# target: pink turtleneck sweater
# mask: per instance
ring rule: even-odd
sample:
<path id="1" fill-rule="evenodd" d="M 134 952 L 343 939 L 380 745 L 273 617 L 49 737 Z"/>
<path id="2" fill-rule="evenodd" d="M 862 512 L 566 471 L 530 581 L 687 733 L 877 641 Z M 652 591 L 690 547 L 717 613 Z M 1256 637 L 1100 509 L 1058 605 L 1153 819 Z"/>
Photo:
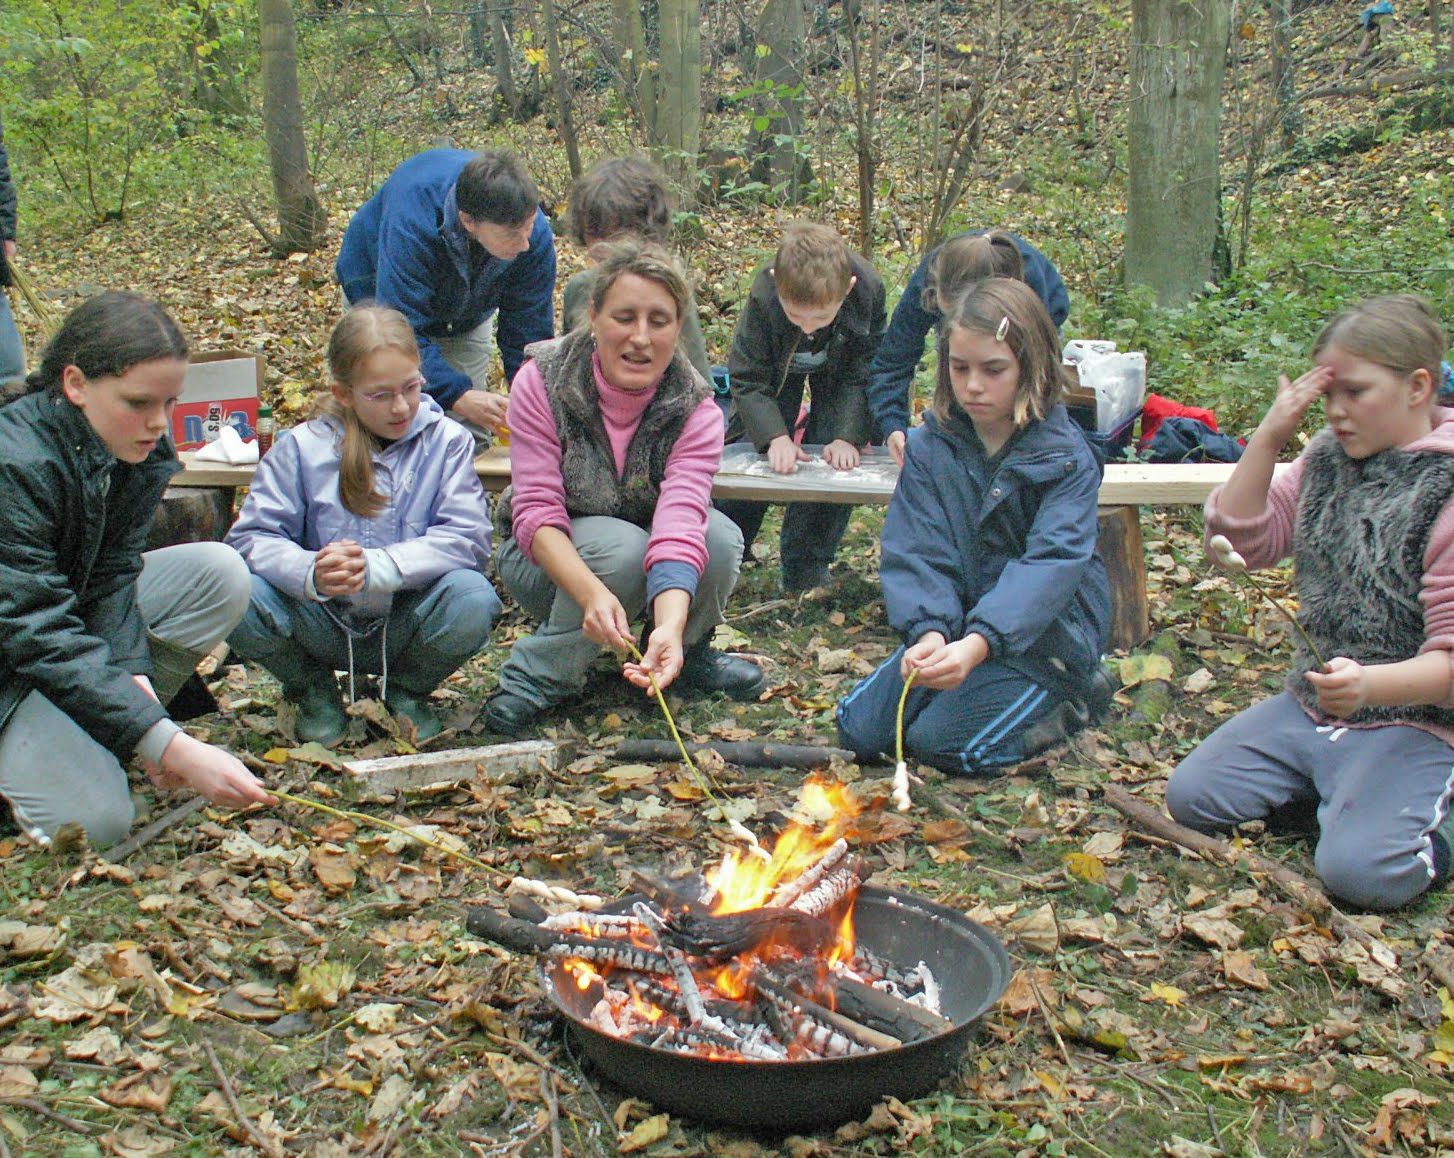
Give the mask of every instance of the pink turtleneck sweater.
<path id="1" fill-rule="evenodd" d="M 720 464 L 724 438 L 724 422 L 719 406 L 708 396 L 688 418 L 669 457 L 651 527 L 644 564 L 647 571 L 660 562 L 686 563 L 700 576 L 707 563 L 706 528 L 713 478 Z M 512 384 L 506 422 L 511 433 L 512 523 L 514 540 L 531 561 L 534 535 L 543 526 L 554 526 L 569 536 L 571 529 L 561 471 L 562 450 L 544 381 L 536 361 L 530 360 L 521 367 Z M 601 375 L 598 358 L 592 358 L 600 409 L 619 475 L 624 466 L 627 448 L 656 390 L 626 391 L 613 386 Z"/>

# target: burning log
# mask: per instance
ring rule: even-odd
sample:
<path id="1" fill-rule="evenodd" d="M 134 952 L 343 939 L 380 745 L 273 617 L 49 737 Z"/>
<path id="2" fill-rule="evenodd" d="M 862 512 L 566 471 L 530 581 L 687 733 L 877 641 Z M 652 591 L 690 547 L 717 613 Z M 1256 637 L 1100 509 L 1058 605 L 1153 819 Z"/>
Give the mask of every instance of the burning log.
<path id="1" fill-rule="evenodd" d="M 831 972 L 821 977 L 801 968 L 790 971 L 773 971 L 784 983 L 803 996 L 813 1000 L 866 1027 L 880 1031 L 907 1043 L 935 1036 L 953 1029 L 952 1021 L 911 1001 L 873 987 L 846 975 Z"/>
<path id="2" fill-rule="evenodd" d="M 789 947 L 808 954 L 815 954 L 832 944 L 837 934 L 833 926 L 815 915 L 788 908 L 761 908 L 723 915 L 667 914 L 660 935 L 666 941 L 691 955 L 713 963 L 729 960 L 760 946 L 769 945 Z"/>
<path id="3" fill-rule="evenodd" d="M 608 966 L 642 973 L 670 975 L 673 970 L 662 953 L 642 948 L 620 939 L 598 939 L 569 932 L 548 930 L 529 922 L 510 917 L 486 906 L 470 907 L 465 928 L 472 934 L 514 951 L 541 954 L 555 959 L 578 958 L 597 966 Z"/>
<path id="4" fill-rule="evenodd" d="M 861 1024 L 803 996 L 789 985 L 773 977 L 768 970 L 760 968 L 752 971 L 751 982 L 770 1021 L 775 1021 L 780 1037 L 787 1041 L 796 1041 L 818 1056 L 834 1057 L 897 1048 L 903 1044 L 899 1038 Z"/>
<path id="5" fill-rule="evenodd" d="M 848 845 L 845 839 L 839 837 L 816 864 L 794 878 L 780 884 L 767 902 L 769 906 L 792 907 L 802 894 L 812 889 L 829 873 L 842 863 L 848 852 Z"/>
<path id="6" fill-rule="evenodd" d="M 818 915 L 832 911 L 850 896 L 859 886 L 859 863 L 857 858 L 851 858 L 825 876 L 812 888 L 803 893 L 792 903 L 792 908 L 807 914 Z"/>

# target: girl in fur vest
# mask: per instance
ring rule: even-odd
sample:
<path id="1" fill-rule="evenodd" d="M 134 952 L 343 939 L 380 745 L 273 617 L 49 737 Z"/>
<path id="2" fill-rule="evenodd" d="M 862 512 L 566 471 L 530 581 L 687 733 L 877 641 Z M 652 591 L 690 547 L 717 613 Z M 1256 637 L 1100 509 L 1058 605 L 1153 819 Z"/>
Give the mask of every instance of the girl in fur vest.
<path id="1" fill-rule="evenodd" d="M 410 720 L 422 741 L 442 730 L 426 704 L 433 689 L 484 646 L 502 604 L 484 573 L 490 555 L 487 503 L 473 465 L 474 438 L 425 393 L 416 340 L 405 316 L 392 309 L 362 306 L 345 314 L 331 336 L 327 355 L 335 384 L 313 420 L 281 436 L 259 466 L 238 521 L 226 537 L 253 570 L 251 603 L 229 640 L 240 653 L 267 668 L 281 683 L 284 697 L 297 706 L 297 738 L 329 744 L 341 739 L 348 727 L 334 670 L 347 670 L 352 696 L 355 672 L 380 673 L 382 698 L 391 711 Z"/>
<path id="2" fill-rule="evenodd" d="M 1248 567 L 1266 567 L 1292 555 L 1304 633 L 1283 692 L 1246 710 L 1219 728 L 1175 770 L 1167 787 L 1167 808 L 1180 823 L 1209 832 L 1278 812 L 1317 809 L 1316 870 L 1330 892 L 1353 905 L 1384 910 L 1409 902 L 1449 876 L 1454 781 L 1454 468 L 1454 412 L 1434 403 L 1446 338 L 1426 301 L 1402 294 L 1371 300 L 1335 317 L 1314 344 L 1314 366 L 1293 381 L 1281 376 L 1276 396 L 1230 478 L 1206 501 L 1206 535 L 1226 537 Z M 1290 467 L 1274 480 L 1277 458 L 1320 397 L 1328 423 Z"/>

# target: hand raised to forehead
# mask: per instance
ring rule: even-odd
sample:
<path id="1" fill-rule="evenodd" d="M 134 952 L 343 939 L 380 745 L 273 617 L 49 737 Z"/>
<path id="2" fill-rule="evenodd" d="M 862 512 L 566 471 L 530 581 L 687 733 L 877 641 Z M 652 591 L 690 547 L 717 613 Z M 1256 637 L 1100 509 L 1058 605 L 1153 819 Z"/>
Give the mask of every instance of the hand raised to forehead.
<path id="1" fill-rule="evenodd" d="M 1284 375 L 1280 375 L 1277 392 L 1261 424 L 1263 431 L 1284 443 L 1294 435 L 1303 422 L 1312 404 L 1329 389 L 1333 380 L 1333 372 L 1330 367 L 1319 365 L 1313 367 L 1294 380 L 1290 380 Z"/>

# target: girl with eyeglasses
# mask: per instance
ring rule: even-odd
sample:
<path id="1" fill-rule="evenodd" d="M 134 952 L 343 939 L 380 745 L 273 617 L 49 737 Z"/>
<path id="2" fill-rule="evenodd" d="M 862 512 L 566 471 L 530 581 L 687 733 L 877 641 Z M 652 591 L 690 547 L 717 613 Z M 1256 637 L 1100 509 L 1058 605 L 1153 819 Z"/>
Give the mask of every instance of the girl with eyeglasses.
<path id="1" fill-rule="evenodd" d="M 310 421 L 282 435 L 260 464 L 238 520 L 227 537 L 253 570 L 251 603 L 229 641 L 244 657 L 259 663 L 279 680 L 284 698 L 297 706 L 297 739 L 333 745 L 348 730 L 335 671 L 347 671 L 350 699 L 355 695 L 357 673 L 379 674 L 381 697 L 390 711 L 409 720 L 421 741 L 442 731 L 427 703 L 434 688 L 484 646 L 502 603 L 485 575 L 490 553 L 488 506 L 473 464 L 474 438 L 424 393 L 417 342 L 405 316 L 390 308 L 363 306 L 346 313 L 332 332 L 327 353 L 333 385 Z"/>

